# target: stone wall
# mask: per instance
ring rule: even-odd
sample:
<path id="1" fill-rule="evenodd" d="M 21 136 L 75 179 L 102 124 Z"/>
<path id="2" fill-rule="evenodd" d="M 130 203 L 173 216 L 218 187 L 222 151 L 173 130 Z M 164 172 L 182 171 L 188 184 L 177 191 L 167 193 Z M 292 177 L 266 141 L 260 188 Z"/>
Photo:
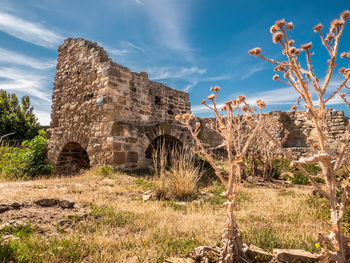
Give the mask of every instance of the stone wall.
<path id="1" fill-rule="evenodd" d="M 88 166 L 106 165 L 125 169 L 129 169 L 146 166 L 151 161 L 146 158 L 145 152 L 154 139 L 163 135 L 168 135 L 183 143 L 190 143 L 191 139 L 187 131 L 174 120 L 175 115 L 190 111 L 189 95 L 184 92 L 174 90 L 159 83 L 149 80 L 146 72 L 136 73 L 132 72 L 127 68 L 112 62 L 103 48 L 92 42 L 82 39 L 67 39 L 58 51 L 57 70 L 54 85 L 50 130 L 48 128 L 48 161 L 54 165 L 58 173 L 69 173 L 73 167 L 84 168 Z M 88 155 L 80 154 L 85 151 Z"/>
<path id="2" fill-rule="evenodd" d="M 279 139 L 284 138 L 283 145 L 286 148 L 290 148 L 296 156 L 305 156 L 308 152 L 310 144 L 308 143 L 307 138 L 316 136 L 316 133 L 313 127 L 312 121 L 308 118 L 304 119 L 304 112 L 300 111 L 296 112 L 271 111 L 273 112 L 266 113 L 276 120 L 278 124 L 279 135 Z M 338 138 L 344 133 L 349 120 L 348 116 L 345 116 L 343 111 L 328 109 L 327 112 L 327 122 L 326 120 L 327 130 L 326 135 L 329 143 L 333 148 L 337 147 Z M 200 118 L 196 119 L 201 123 L 201 130 L 198 137 L 209 147 L 215 147 L 222 144 L 223 140 L 216 132 L 206 127 L 216 120 L 213 118 Z"/>

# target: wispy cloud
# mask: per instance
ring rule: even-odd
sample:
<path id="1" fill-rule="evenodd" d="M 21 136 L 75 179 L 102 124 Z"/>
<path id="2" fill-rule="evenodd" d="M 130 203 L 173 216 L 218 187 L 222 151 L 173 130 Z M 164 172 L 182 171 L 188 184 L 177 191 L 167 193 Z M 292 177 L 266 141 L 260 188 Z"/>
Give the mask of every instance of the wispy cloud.
<path id="1" fill-rule="evenodd" d="M 122 45 L 130 47 L 134 49 L 143 53 L 145 52 L 145 50 L 139 46 L 135 45 L 135 44 L 128 41 L 122 41 L 121 43 Z"/>
<path id="2" fill-rule="evenodd" d="M 62 42 L 63 38 L 61 35 L 46 28 L 42 25 L 38 23 L 34 23 L 15 16 L 4 12 L 0 10 L 0 30 L 10 35 L 33 44 L 48 48 L 56 48 L 58 44 Z"/>
<path id="3" fill-rule="evenodd" d="M 180 68 L 172 67 L 150 68 L 147 70 L 152 80 L 176 79 L 184 79 L 190 76 L 197 75 L 203 75 L 206 71 L 206 69 L 202 69 L 197 67 L 198 66 L 193 66 L 191 67 L 184 67 Z"/>
<path id="4" fill-rule="evenodd" d="M 47 77 L 32 71 L 23 70 L 16 68 L 2 67 L 4 68 L 0 68 L 0 89 L 16 92 L 16 91 L 25 93 L 33 97 L 36 97 L 46 102 L 51 102 L 50 94 L 44 89 L 47 87 L 48 81 Z"/>
<path id="5" fill-rule="evenodd" d="M 170 0 L 168 1 L 164 1 L 160 4 L 158 0 L 150 0 L 146 2 L 143 2 L 149 13 L 150 18 L 154 22 L 156 31 L 155 34 L 160 41 L 165 45 L 171 49 L 175 51 L 180 52 L 186 56 L 191 60 L 191 53 L 192 49 L 189 44 L 186 37 L 185 31 L 185 22 L 188 17 L 186 17 L 186 12 L 185 8 L 180 9 L 181 5 L 177 5 L 175 1 Z"/>
<path id="6" fill-rule="evenodd" d="M 242 75 L 241 80 L 244 80 L 248 78 L 254 74 L 263 70 L 267 68 L 268 67 L 263 65 L 259 65 L 254 67 L 253 67 L 247 70 L 247 72 L 244 72 L 246 73 Z"/>
<path id="7" fill-rule="evenodd" d="M 28 66 L 37 69 L 47 69 L 55 67 L 57 61 L 53 60 L 43 59 L 38 59 L 27 56 L 13 51 L 1 48 L 0 49 L 0 62 L 6 63 L 9 64 L 15 64 L 24 66 Z"/>

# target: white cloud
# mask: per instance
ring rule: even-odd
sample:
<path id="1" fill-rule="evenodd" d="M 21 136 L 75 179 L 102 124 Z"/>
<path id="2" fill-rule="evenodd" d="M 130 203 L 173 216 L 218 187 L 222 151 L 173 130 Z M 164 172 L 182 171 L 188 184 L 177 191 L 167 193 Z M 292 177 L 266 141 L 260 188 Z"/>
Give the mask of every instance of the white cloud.
<path id="1" fill-rule="evenodd" d="M 41 59 L 40 60 L 38 59 L 23 55 L 19 53 L 12 51 L 6 49 L 0 48 L 0 62 L 3 62 L 9 64 L 15 64 L 24 66 L 28 66 L 37 69 L 47 69 L 55 67 L 57 61 L 53 60 Z"/>
<path id="2" fill-rule="evenodd" d="M 57 33 L 45 28 L 45 27 L 38 23 L 30 22 L 18 17 L 9 14 L 2 11 L 0 11 L 0 30 L 10 35 L 33 44 L 49 48 L 56 48 L 58 44 L 63 41 L 63 37 Z"/>
<path id="3" fill-rule="evenodd" d="M 196 86 L 199 82 L 198 80 L 194 80 L 192 81 L 191 82 L 191 83 L 185 86 L 186 87 L 181 90 L 185 92 L 190 92 L 194 86 Z"/>
<path id="4" fill-rule="evenodd" d="M 22 92 L 32 97 L 36 97 L 46 102 L 51 102 L 51 97 L 49 93 L 45 90 L 45 86 L 46 88 L 48 82 L 47 77 L 37 73 L 33 71 L 27 71 L 14 68 L 2 67 L 4 68 L 0 68 L 0 89 L 16 92 Z"/>
<path id="5" fill-rule="evenodd" d="M 34 112 L 36 116 L 37 117 L 40 124 L 43 125 L 50 125 L 51 118 L 50 116 L 50 112 L 37 110 L 34 109 Z"/>
<path id="6" fill-rule="evenodd" d="M 244 80 L 248 78 L 254 74 L 263 70 L 267 67 L 265 66 L 260 65 L 260 66 L 253 67 L 247 70 L 249 71 L 245 72 L 241 78 L 241 80 Z"/>
<path id="7" fill-rule="evenodd" d="M 183 79 L 190 76 L 197 75 L 203 75 L 206 71 L 206 69 L 201 69 L 196 66 L 193 66 L 188 68 L 182 67 L 183 68 L 168 67 L 154 68 L 150 68 L 146 71 L 149 73 L 151 79 L 153 80 L 174 79 Z"/>
<path id="8" fill-rule="evenodd" d="M 128 41 L 122 41 L 121 43 L 122 45 L 130 47 L 139 51 L 143 53 L 146 51 L 142 48 Z"/>

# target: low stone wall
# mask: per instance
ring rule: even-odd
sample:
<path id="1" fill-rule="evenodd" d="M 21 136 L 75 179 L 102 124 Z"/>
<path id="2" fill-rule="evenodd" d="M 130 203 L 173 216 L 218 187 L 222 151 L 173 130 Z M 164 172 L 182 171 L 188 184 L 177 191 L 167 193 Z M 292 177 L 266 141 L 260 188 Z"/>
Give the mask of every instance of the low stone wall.
<path id="1" fill-rule="evenodd" d="M 286 148 L 291 149 L 296 156 L 304 156 L 308 154 L 310 145 L 307 138 L 316 136 L 316 132 L 313 128 L 312 121 L 308 118 L 304 119 L 304 111 L 293 112 L 273 111 L 266 114 L 277 120 L 279 133 L 279 139 L 283 139 L 283 146 Z M 330 109 L 327 112 L 327 118 L 326 123 L 327 129 L 326 136 L 331 147 L 336 148 L 337 146 L 338 140 L 344 133 L 349 121 L 349 117 L 345 116 L 343 111 L 339 111 Z M 195 120 L 201 123 L 201 129 L 199 136 L 203 143 L 209 147 L 214 148 L 224 143 L 222 137 L 213 130 L 208 128 L 215 120 L 215 118 L 198 118 Z"/>

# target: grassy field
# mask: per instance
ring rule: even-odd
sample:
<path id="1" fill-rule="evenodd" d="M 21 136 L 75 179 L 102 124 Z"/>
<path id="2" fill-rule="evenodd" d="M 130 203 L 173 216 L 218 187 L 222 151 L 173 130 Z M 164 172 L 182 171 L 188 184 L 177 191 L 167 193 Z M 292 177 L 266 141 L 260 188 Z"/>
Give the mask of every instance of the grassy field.
<path id="1" fill-rule="evenodd" d="M 140 176 L 118 172 L 112 173 L 102 173 L 97 169 L 73 177 L 69 177 L 8 182 L 4 181 L 0 183 L 0 197 L 2 203 L 23 202 L 31 202 L 43 198 L 66 198 L 75 201 L 75 209 L 32 207 L 29 215 L 13 212 L 9 217 L 8 212 L 0 213 L 2 224 L 0 231 L 0 262 L 69 262 L 163 262 L 170 257 L 185 257 L 190 250 L 201 245 L 219 245 L 222 227 L 225 220 L 225 207 L 221 204 L 225 201 L 220 195 L 224 188 L 216 183 L 199 190 L 208 194 L 206 200 L 195 200 L 191 202 L 179 202 L 168 200 L 159 201 L 155 200 L 143 201 L 142 194 L 154 188 L 155 183 L 150 177 Z M 300 248 L 316 252 L 317 232 L 322 228 L 327 228 L 326 221 L 329 215 L 326 208 L 322 208 L 323 200 L 313 196 L 311 187 L 274 184 L 257 185 L 247 183 L 239 194 L 236 215 L 244 241 L 269 250 L 273 248 Z M 11 224 L 3 225 L 10 220 Z"/>

